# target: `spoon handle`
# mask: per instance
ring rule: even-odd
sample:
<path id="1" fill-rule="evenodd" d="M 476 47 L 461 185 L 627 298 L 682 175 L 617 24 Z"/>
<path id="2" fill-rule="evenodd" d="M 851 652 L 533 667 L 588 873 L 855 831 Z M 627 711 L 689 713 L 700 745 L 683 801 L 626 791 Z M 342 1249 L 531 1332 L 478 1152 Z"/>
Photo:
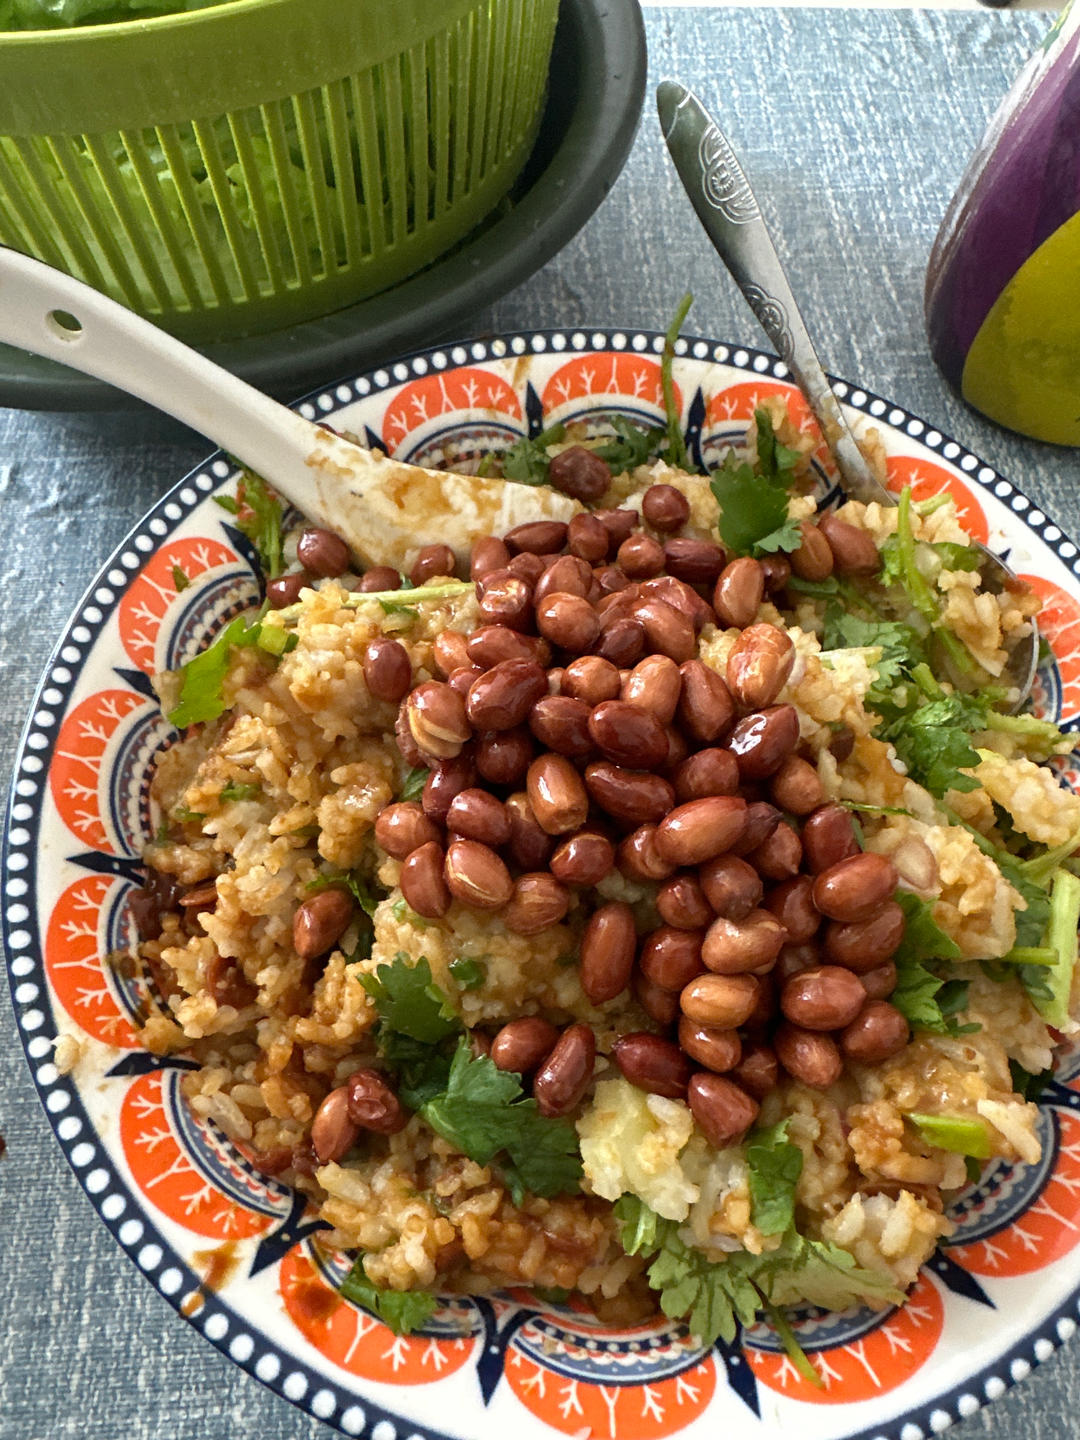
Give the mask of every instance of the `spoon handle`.
<path id="1" fill-rule="evenodd" d="M 204 435 L 259 473 L 281 474 L 283 452 L 311 449 L 311 424 L 140 317 L 77 280 L 14 250 L 0 248 L 0 340 L 92 375 L 147 402 Z"/>
<path id="2" fill-rule="evenodd" d="M 779 355 L 791 371 L 808 402 L 835 457 L 849 497 L 895 504 L 872 474 L 850 430 L 820 362 L 755 197 L 731 145 L 696 96 L 677 82 L 665 81 L 658 86 L 657 101 L 663 134 L 677 171 L 705 231 Z"/>

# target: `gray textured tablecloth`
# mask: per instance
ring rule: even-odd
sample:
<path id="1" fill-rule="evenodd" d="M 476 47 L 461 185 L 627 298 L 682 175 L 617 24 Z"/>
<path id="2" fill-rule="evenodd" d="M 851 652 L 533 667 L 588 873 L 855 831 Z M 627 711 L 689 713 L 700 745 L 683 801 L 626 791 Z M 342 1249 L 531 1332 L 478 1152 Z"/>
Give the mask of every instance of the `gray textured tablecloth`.
<path id="1" fill-rule="evenodd" d="M 669 74 L 697 86 L 725 124 L 783 241 L 781 245 L 829 366 L 938 423 L 1010 476 L 1075 534 L 1080 528 L 1080 456 L 1009 437 L 972 414 L 947 392 L 926 353 L 921 318 L 922 282 L 928 249 L 948 197 L 993 107 L 1046 27 L 1046 17 L 1013 13 L 715 9 L 647 9 L 653 82 Z M 6 1002 L 0 1010 L 0 1126 L 9 1144 L 0 1171 L 0 1432 L 4 1440 L 196 1440 L 227 1435 L 242 1440 L 329 1436 L 329 1430 L 266 1391 L 201 1340 L 138 1275 L 96 1219 L 55 1146 L 30 1084 Z M 0 764 L 6 771 L 43 662 L 83 587 L 135 518 L 209 448 L 196 437 L 147 416 L 72 416 L 0 411 Z M 477 331 L 548 325 L 662 327 L 684 288 L 696 295 L 690 330 L 757 345 L 756 326 L 709 250 L 663 151 L 650 101 L 627 170 L 586 230 L 531 282 L 475 318 Z M 1048 1440 L 1080 1431 L 1080 1349 L 1073 1346 L 991 1409 L 959 1426 L 959 1434 Z"/>

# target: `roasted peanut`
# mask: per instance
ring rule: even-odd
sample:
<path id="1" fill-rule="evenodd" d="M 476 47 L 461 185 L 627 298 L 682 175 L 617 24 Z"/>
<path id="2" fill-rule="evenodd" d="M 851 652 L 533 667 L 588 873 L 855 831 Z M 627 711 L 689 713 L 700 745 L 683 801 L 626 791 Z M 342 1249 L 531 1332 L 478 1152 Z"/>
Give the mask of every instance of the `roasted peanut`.
<path id="1" fill-rule="evenodd" d="M 415 849 L 430 841 L 439 841 L 439 830 L 434 821 L 426 815 L 419 804 L 414 802 L 398 802 L 385 807 L 377 816 L 374 827 L 374 833 L 377 843 L 394 858 L 402 860 Z"/>
<path id="2" fill-rule="evenodd" d="M 660 575 L 638 583 L 641 599 L 658 599 L 687 617 L 697 633 L 707 624 L 715 623 L 715 614 L 710 605 L 688 584 L 670 575 Z"/>
<path id="3" fill-rule="evenodd" d="M 814 901 L 820 911 L 831 919 L 847 923 L 868 920 L 895 892 L 898 879 L 896 868 L 886 857 L 870 852 L 864 852 L 841 861 L 817 875 L 814 887 Z"/>
<path id="4" fill-rule="evenodd" d="M 764 594 L 764 573 L 758 560 L 742 557 L 728 563 L 717 580 L 713 595 L 713 606 L 721 625 L 742 630 L 753 624 Z"/>
<path id="5" fill-rule="evenodd" d="M 738 975 L 760 971 L 774 962 L 786 938 L 786 932 L 776 917 L 767 911 L 758 908 L 738 922 L 722 916 L 715 919 L 706 933 L 702 948 L 702 958 L 708 970 L 721 975 Z"/>
<path id="6" fill-rule="evenodd" d="M 644 627 L 647 645 L 654 651 L 670 658 L 678 664 L 688 661 L 695 654 L 697 646 L 694 623 L 689 617 L 663 600 L 652 598 L 639 600 L 635 606 L 633 615 Z"/>
<path id="7" fill-rule="evenodd" d="M 659 775 L 626 769 L 607 761 L 595 761 L 586 768 L 585 781 L 589 796 L 608 814 L 619 820 L 636 825 L 660 820 L 673 807 L 674 793 L 670 784 Z"/>
<path id="8" fill-rule="evenodd" d="M 453 839 L 447 847 L 444 869 L 446 885 L 453 897 L 478 909 L 496 909 L 508 902 L 512 895 L 514 886 L 506 865 L 496 852 L 488 846 L 471 839 Z"/>
<path id="9" fill-rule="evenodd" d="M 415 586 L 420 586 L 437 577 L 450 577 L 454 575 L 456 561 L 453 551 L 444 544 L 432 544 L 420 550 L 410 570 L 410 581 Z"/>
<path id="10" fill-rule="evenodd" d="M 735 701 L 745 709 L 760 710 L 773 704 L 791 675 L 795 658 L 794 644 L 786 632 L 773 625 L 764 623 L 752 625 L 742 631 L 728 657 L 726 673 L 727 685 Z"/>
<path id="11" fill-rule="evenodd" d="M 731 1070 L 738 1064 L 742 1053 L 742 1045 L 738 1032 L 733 1029 L 720 1029 L 692 1022 L 685 1015 L 680 1018 L 678 1032 L 679 1044 L 688 1055 L 711 1071 L 721 1073 Z"/>
<path id="12" fill-rule="evenodd" d="M 349 1116 L 349 1101 L 348 1086 L 342 1085 L 329 1092 L 316 1111 L 311 1128 L 311 1143 L 319 1164 L 323 1165 L 339 1160 L 357 1142 L 360 1126 Z"/>
<path id="13" fill-rule="evenodd" d="M 507 730 L 482 732 L 477 738 L 474 749 L 474 761 L 477 774 L 492 785 L 507 786 L 522 783 L 535 753 L 535 748 L 528 730 L 521 726 Z"/>
<path id="14" fill-rule="evenodd" d="M 710 1145 L 717 1149 L 722 1149 L 742 1136 L 755 1121 L 759 1112 L 759 1104 L 735 1082 L 721 1075 L 702 1071 L 692 1077 L 688 1089 L 688 1103 L 695 1120 Z"/>
<path id="15" fill-rule="evenodd" d="M 668 741 L 663 725 L 653 713 L 619 700 L 606 700 L 595 706 L 589 715 L 588 732 L 596 747 L 609 759 L 620 765 L 635 769 L 651 769 L 666 759 L 668 752 Z"/>
<path id="16" fill-rule="evenodd" d="M 742 1057 L 732 1069 L 732 1075 L 747 1092 L 760 1101 L 776 1087 L 779 1076 L 779 1069 L 776 1055 L 772 1047 L 763 1042 L 752 1042 L 743 1046 Z"/>
<path id="17" fill-rule="evenodd" d="M 505 807 L 510 820 L 511 830 L 509 849 L 511 857 L 516 865 L 524 871 L 536 871 L 546 867 L 555 842 L 542 828 L 537 821 L 526 792 L 516 792 L 507 799 Z"/>
<path id="18" fill-rule="evenodd" d="M 753 801 L 748 804 L 746 815 L 746 826 L 741 838 L 732 848 L 732 854 L 741 857 L 752 855 L 757 852 L 778 827 L 781 822 L 781 814 L 773 805 L 764 801 Z"/>
<path id="19" fill-rule="evenodd" d="M 790 825 L 781 821 L 761 845 L 748 854 L 749 861 L 765 879 L 778 882 L 798 874 L 802 856 L 802 846 L 798 835 Z"/>
<path id="20" fill-rule="evenodd" d="M 774 981 L 782 987 L 790 979 L 806 970 L 815 968 L 822 962 L 817 944 L 807 942 L 784 944 L 780 951 L 771 974 Z"/>
<path id="21" fill-rule="evenodd" d="M 678 707 L 679 722 L 688 736 L 700 744 L 712 744 L 729 730 L 735 717 L 735 706 L 728 688 L 723 679 L 717 672 L 699 660 L 691 659 L 680 665 L 682 687 Z"/>
<path id="22" fill-rule="evenodd" d="M 832 550 L 824 534 L 810 520 L 801 520 L 798 525 L 803 539 L 798 549 L 790 553 L 789 560 L 793 572 L 801 579 L 818 582 L 825 580 L 832 572 L 834 564 Z"/>
<path id="23" fill-rule="evenodd" d="M 610 537 L 602 522 L 592 514 L 581 514 L 573 517 L 568 526 L 568 546 L 570 553 L 593 564 L 603 560 L 607 556 L 610 543 Z"/>
<path id="24" fill-rule="evenodd" d="M 764 901 L 764 908 L 774 914 L 787 933 L 787 943 L 791 945 L 801 945 L 809 941 L 816 934 L 821 922 L 821 917 L 814 904 L 812 896 L 813 882 L 811 876 L 797 875 L 782 881 L 771 889 Z"/>
<path id="25" fill-rule="evenodd" d="M 633 976 L 633 988 L 636 999 L 643 1010 L 655 1023 L 663 1027 L 673 1026 L 679 1016 L 679 992 L 665 990 L 651 982 L 639 969 Z"/>
<path id="26" fill-rule="evenodd" d="M 595 653 L 619 667 L 633 666 L 639 659 L 645 646 L 645 627 L 635 618 L 619 618 L 603 631 L 595 648 Z"/>
<path id="27" fill-rule="evenodd" d="M 866 1002 L 865 992 L 857 977 L 851 971 L 838 966 L 823 965 L 805 970 L 788 980 L 780 995 L 781 1010 L 787 1019 L 806 1029 L 818 1031 L 840 1030 L 852 1021 Z"/>
<path id="28" fill-rule="evenodd" d="M 511 553 L 527 552 L 538 555 L 550 554 L 561 550 L 566 543 L 568 526 L 564 522 L 544 520 L 525 523 L 514 528 L 503 537 L 506 544 Z"/>
<path id="29" fill-rule="evenodd" d="M 550 657 L 549 649 L 543 642 L 502 625 L 487 625 L 479 628 L 466 639 L 467 661 L 488 670 L 499 664 L 509 660 L 535 661 L 542 664 Z"/>
<path id="30" fill-rule="evenodd" d="M 707 900 L 716 914 L 734 921 L 741 921 L 761 903 L 763 886 L 760 876 L 747 861 L 732 855 L 722 855 L 699 867 L 698 877 Z"/>
<path id="31" fill-rule="evenodd" d="M 535 1076 L 533 1092 L 540 1113 L 549 1117 L 561 1116 L 573 1110 L 583 1097 L 592 1078 L 595 1061 L 595 1037 L 589 1025 L 576 1024 L 565 1030 Z"/>
<path id="32" fill-rule="evenodd" d="M 680 763 L 672 776 L 676 800 L 680 805 L 690 800 L 712 795 L 734 795 L 738 788 L 739 780 L 738 765 L 730 751 L 717 747 L 696 751 Z"/>
<path id="33" fill-rule="evenodd" d="M 869 999 L 878 1000 L 888 998 L 896 987 L 898 976 L 897 968 L 894 962 L 890 961 L 858 976 Z"/>
<path id="34" fill-rule="evenodd" d="M 558 556 L 545 571 L 535 586 L 533 595 L 534 605 L 538 606 L 543 599 L 552 594 L 563 593 L 582 598 L 588 597 L 593 577 L 591 566 L 579 558 L 571 555 Z"/>
<path id="35" fill-rule="evenodd" d="M 636 947 L 636 930 L 632 909 L 623 902 L 609 902 L 600 906 L 591 916 L 583 934 L 580 950 L 580 980 L 585 994 L 595 1004 L 601 1004 L 613 999 L 625 989 L 631 977 Z"/>
<path id="36" fill-rule="evenodd" d="M 504 625 L 517 630 L 524 630 L 530 626 L 532 617 L 532 586 L 528 580 L 508 569 L 487 572 L 477 583 L 477 602 L 480 613 L 488 623 Z"/>
<path id="37" fill-rule="evenodd" d="M 689 584 L 712 585 L 724 568 L 726 557 L 721 547 L 711 542 L 679 537 L 666 542 L 664 547 L 665 565 L 668 573 Z"/>
<path id="38" fill-rule="evenodd" d="M 713 911 L 698 879 L 693 875 L 684 873 L 673 877 L 660 886 L 656 896 L 656 907 L 665 924 L 683 930 L 702 930 L 713 920 Z"/>
<path id="39" fill-rule="evenodd" d="M 825 799 L 824 789 L 816 769 L 807 761 L 794 754 L 788 756 L 771 779 L 770 792 L 773 800 L 781 809 L 799 817 L 806 816 L 821 806 Z"/>
<path id="40" fill-rule="evenodd" d="M 478 581 L 494 571 L 506 568 L 510 561 L 510 551 L 502 540 L 493 536 L 486 536 L 475 542 L 472 548 L 470 560 L 470 578 L 474 581 Z"/>
<path id="41" fill-rule="evenodd" d="M 653 823 L 640 826 L 623 839 L 617 848 L 616 863 L 620 871 L 629 879 L 640 881 L 661 881 L 671 875 L 675 867 L 662 859 L 656 847 L 656 827 Z"/>
<path id="42" fill-rule="evenodd" d="M 763 556 L 760 561 L 762 569 L 766 593 L 771 595 L 783 590 L 791 576 L 791 565 L 783 555 L 773 554 Z"/>
<path id="43" fill-rule="evenodd" d="M 635 580 L 658 575 L 664 567 L 664 549 L 660 543 L 644 533 L 631 534 L 619 545 L 616 558 L 618 563 L 628 576 Z"/>
<path id="44" fill-rule="evenodd" d="M 310 896 L 296 910 L 293 921 L 293 948 L 302 959 L 311 959 L 323 955 L 337 943 L 352 919 L 354 903 L 348 891 L 333 886 Z"/>
<path id="45" fill-rule="evenodd" d="M 722 1029 L 731 1029 L 743 1024 L 754 1009 L 760 994 L 760 981 L 749 974 L 724 975 L 709 973 L 694 978 L 680 993 L 679 1002 L 682 1013 L 692 1021 Z"/>
<path id="46" fill-rule="evenodd" d="M 586 702 L 568 695 L 547 695 L 537 701 L 529 715 L 529 728 L 543 747 L 573 759 L 581 759 L 595 753 L 596 748 L 590 730 L 591 709 Z"/>
<path id="47" fill-rule="evenodd" d="M 550 865 L 552 873 L 564 884 L 581 887 L 595 886 L 613 869 L 615 861 L 615 848 L 610 839 L 599 830 L 587 828 L 570 835 L 558 845 L 551 857 Z"/>
<path id="48" fill-rule="evenodd" d="M 447 684 L 465 699 L 473 682 L 485 673 L 484 668 L 478 665 L 468 664 L 453 669 L 447 676 Z"/>
<path id="49" fill-rule="evenodd" d="M 456 758 L 438 763 L 431 770 L 422 790 L 421 804 L 425 814 L 438 824 L 444 825 L 454 796 L 475 784 L 475 767 L 471 757 L 466 752 Z"/>
<path id="50" fill-rule="evenodd" d="M 590 603 L 582 597 L 562 592 L 545 595 L 536 606 L 536 624 L 541 634 L 553 644 L 576 655 L 586 652 L 596 643 L 600 632 L 599 617 Z"/>
<path id="51" fill-rule="evenodd" d="M 536 934 L 562 921 L 568 911 L 571 897 L 566 887 L 553 874 L 540 871 L 521 874 L 514 883 L 513 893 L 501 917 L 506 928 L 515 933 L 526 935 Z"/>
<path id="52" fill-rule="evenodd" d="M 410 731 L 416 744 L 424 753 L 442 759 L 452 758 L 458 755 L 471 736 L 472 728 L 466 713 L 466 703 L 454 689 L 444 682 L 427 681 L 413 689 L 405 702 L 406 714 Z"/>
<path id="53" fill-rule="evenodd" d="M 433 643 L 432 656 L 437 671 L 447 680 L 457 670 L 467 666 L 471 663 L 468 652 L 468 638 L 463 633 L 447 629 L 440 632 Z"/>
<path id="54" fill-rule="evenodd" d="M 677 1044 L 649 1032 L 632 1032 L 621 1037 L 612 1048 L 612 1056 L 624 1078 L 630 1083 L 647 1092 L 675 1099 L 685 1097 L 691 1074 L 690 1063 Z"/>
<path id="55" fill-rule="evenodd" d="M 266 601 L 273 610 L 285 608 L 297 602 L 303 589 L 311 584 L 311 578 L 306 571 L 296 571 L 268 581 L 266 585 Z"/>
<path id="56" fill-rule="evenodd" d="M 527 717 L 534 704 L 547 694 L 547 679 L 545 671 L 535 660 L 507 660 L 496 665 L 475 681 L 469 690 L 465 705 L 468 721 L 476 730 L 507 730 L 520 725 Z"/>
<path id="57" fill-rule="evenodd" d="M 831 961 L 861 975 L 876 969 L 891 959 L 896 952 L 903 938 L 906 922 L 903 910 L 897 902 L 888 899 L 869 920 L 844 924 L 833 920 L 825 931 L 825 951 Z"/>
<path id="58" fill-rule="evenodd" d="M 656 484 L 649 487 L 642 498 L 642 513 L 645 520 L 652 528 L 663 533 L 674 532 L 686 524 L 690 516 L 690 505 L 685 495 L 674 486 L 667 484 Z"/>
<path id="59" fill-rule="evenodd" d="M 412 679 L 412 668 L 408 653 L 400 642 L 388 637 L 376 637 L 366 647 L 363 664 L 365 682 L 372 696 L 379 701 L 397 703 L 408 693 Z"/>
<path id="60" fill-rule="evenodd" d="M 688 930 L 665 926 L 653 930 L 646 938 L 641 950 L 640 963 L 641 971 L 650 982 L 672 992 L 680 992 L 704 969 L 701 962 L 702 930 Z"/>
<path id="61" fill-rule="evenodd" d="M 830 513 L 819 519 L 818 528 L 825 537 L 831 551 L 835 571 L 842 575 L 875 575 L 880 568 L 881 558 L 872 535 Z"/>
<path id="62" fill-rule="evenodd" d="M 361 1129 L 387 1135 L 397 1133 L 408 1123 L 408 1116 L 397 1096 L 380 1073 L 374 1069 L 366 1068 L 353 1072 L 346 1081 L 348 1117 Z"/>
<path id="63" fill-rule="evenodd" d="M 307 572 L 320 577 L 330 578 L 339 576 L 351 568 L 350 554 L 344 539 L 332 532 L 320 527 L 306 527 L 297 541 L 297 559 Z"/>
<path id="64" fill-rule="evenodd" d="M 735 755 L 742 780 L 760 780 L 772 775 L 795 747 L 799 738 L 799 721 L 794 706 L 783 704 L 752 713 L 738 721 L 727 740 L 727 748 Z"/>
<path id="65" fill-rule="evenodd" d="M 559 1040 L 559 1031 L 546 1020 L 537 1016 L 526 1016 L 510 1021 L 499 1030 L 492 1041 L 490 1057 L 499 1070 L 528 1074 L 538 1069 L 552 1052 Z"/>
<path id="66" fill-rule="evenodd" d="M 488 791 L 477 788 L 467 788 L 456 795 L 451 802 L 446 819 L 447 830 L 468 839 L 475 840 L 488 847 L 499 848 L 506 844 L 510 837 L 510 820 L 502 802 Z"/>
<path id="67" fill-rule="evenodd" d="M 357 593 L 375 593 L 385 591 L 393 591 L 401 588 L 401 576 L 398 570 L 390 566 L 379 566 L 366 570 L 354 588 Z"/>
<path id="68" fill-rule="evenodd" d="M 845 807 L 837 804 L 825 804 L 814 810 L 804 823 L 801 835 L 807 868 L 814 874 L 819 874 L 842 861 L 860 852 L 851 814 Z"/>
<path id="69" fill-rule="evenodd" d="M 622 683 L 617 666 L 596 655 L 578 657 L 566 667 L 561 687 L 561 693 L 583 701 L 591 708 L 604 701 L 613 700 L 619 697 Z"/>
<path id="70" fill-rule="evenodd" d="M 773 1043 L 777 1058 L 792 1078 L 812 1088 L 825 1089 L 839 1079 L 843 1066 L 843 1060 L 839 1049 L 832 1037 L 819 1031 L 809 1030 L 786 1021 L 774 1032 Z"/>
<path id="71" fill-rule="evenodd" d="M 664 725 L 671 723 L 675 714 L 682 688 L 682 678 L 679 668 L 670 657 L 663 655 L 649 655 L 637 663 L 622 685 L 621 697 L 626 703 L 651 713 Z"/>
<path id="72" fill-rule="evenodd" d="M 909 1028 L 907 1020 L 898 1009 L 884 1000 L 868 999 L 856 1017 L 844 1029 L 840 1039 L 841 1048 L 847 1058 L 866 1065 L 879 1064 L 899 1053 L 908 1044 Z"/>
<path id="73" fill-rule="evenodd" d="M 659 823 L 656 838 L 657 849 L 662 858 L 677 866 L 689 866 L 701 864 L 728 850 L 741 836 L 745 827 L 746 802 L 739 796 L 710 796 L 690 801 L 671 810 Z"/>
<path id="74" fill-rule="evenodd" d="M 433 841 L 420 846 L 407 857 L 402 866 L 399 883 L 404 898 L 411 909 L 425 918 L 441 918 L 449 908 L 451 897 L 444 878 L 444 857 L 442 847 Z"/>
<path id="75" fill-rule="evenodd" d="M 552 487 L 587 505 L 593 503 L 601 497 L 611 484 L 611 471 L 607 465 L 597 454 L 583 446 L 575 445 L 559 452 L 551 459 L 548 469 L 548 481 Z"/>
<path id="76" fill-rule="evenodd" d="M 569 760 L 562 756 L 550 753 L 539 756 L 530 766 L 527 775 L 526 787 L 530 805 L 538 823 L 547 834 L 556 835 L 579 829 L 584 823 L 588 813 L 588 796 L 579 774 Z"/>
<path id="77" fill-rule="evenodd" d="M 598 509 L 593 512 L 596 519 L 600 520 L 611 537 L 611 549 L 616 550 L 621 543 L 630 536 L 639 523 L 638 513 L 631 509 Z"/>

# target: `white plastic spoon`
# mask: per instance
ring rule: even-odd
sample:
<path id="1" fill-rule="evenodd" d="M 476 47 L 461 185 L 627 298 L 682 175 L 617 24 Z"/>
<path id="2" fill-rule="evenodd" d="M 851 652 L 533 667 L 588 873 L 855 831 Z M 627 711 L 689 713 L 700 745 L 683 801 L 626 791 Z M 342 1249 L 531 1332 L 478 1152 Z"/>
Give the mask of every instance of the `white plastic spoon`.
<path id="1" fill-rule="evenodd" d="M 522 522 L 543 518 L 567 520 L 582 507 L 554 490 L 411 466 L 364 449 L 279 404 L 124 307 L 56 269 L 14 251 L 0 248 L 0 340 L 87 373 L 148 403 L 204 435 L 262 477 L 305 516 L 339 533 L 366 564 L 408 569 L 420 548 L 434 540 L 449 545 L 463 561 L 476 533 L 502 534 Z"/>

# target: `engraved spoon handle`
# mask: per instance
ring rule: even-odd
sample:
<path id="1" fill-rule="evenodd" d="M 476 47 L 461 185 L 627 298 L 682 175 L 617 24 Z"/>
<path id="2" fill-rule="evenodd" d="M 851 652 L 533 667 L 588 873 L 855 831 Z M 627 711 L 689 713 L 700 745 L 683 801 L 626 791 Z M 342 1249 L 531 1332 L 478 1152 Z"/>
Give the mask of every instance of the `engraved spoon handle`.
<path id="1" fill-rule="evenodd" d="M 846 491 L 851 498 L 894 505 L 895 500 L 874 477 L 847 423 L 817 355 L 753 191 L 727 139 L 696 96 L 677 82 L 665 81 L 658 86 L 657 101 L 663 135 L 680 178 L 708 236 L 779 355 L 788 366 L 811 407 L 837 463 Z"/>

